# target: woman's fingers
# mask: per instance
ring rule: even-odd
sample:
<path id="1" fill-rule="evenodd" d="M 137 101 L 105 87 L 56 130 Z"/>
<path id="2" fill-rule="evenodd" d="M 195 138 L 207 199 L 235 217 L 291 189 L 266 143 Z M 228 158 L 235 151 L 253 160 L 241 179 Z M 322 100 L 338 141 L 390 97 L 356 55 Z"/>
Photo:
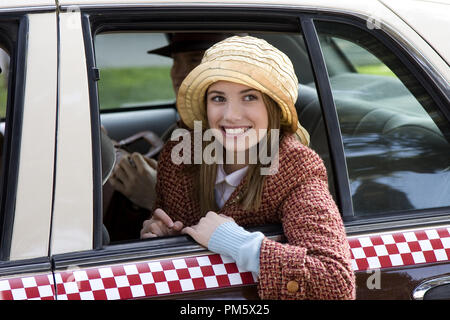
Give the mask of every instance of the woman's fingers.
<path id="1" fill-rule="evenodd" d="M 158 208 L 154 211 L 153 216 L 156 219 L 158 219 L 164 223 L 167 227 L 172 228 L 174 224 L 172 220 L 162 209 Z"/>

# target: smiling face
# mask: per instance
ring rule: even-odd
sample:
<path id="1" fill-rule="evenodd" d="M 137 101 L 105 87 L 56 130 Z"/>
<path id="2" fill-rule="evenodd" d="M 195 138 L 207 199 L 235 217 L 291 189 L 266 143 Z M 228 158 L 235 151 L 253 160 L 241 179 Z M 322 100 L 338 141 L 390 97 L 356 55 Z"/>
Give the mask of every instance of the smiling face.
<path id="1" fill-rule="evenodd" d="M 226 81 L 220 81 L 213 84 L 208 88 L 206 96 L 207 117 L 210 129 L 215 129 L 214 135 L 225 148 L 227 151 L 236 152 L 244 151 L 256 145 L 264 136 L 265 132 L 259 130 L 267 130 L 269 121 L 267 109 L 261 93 L 257 90 L 244 85 Z"/>

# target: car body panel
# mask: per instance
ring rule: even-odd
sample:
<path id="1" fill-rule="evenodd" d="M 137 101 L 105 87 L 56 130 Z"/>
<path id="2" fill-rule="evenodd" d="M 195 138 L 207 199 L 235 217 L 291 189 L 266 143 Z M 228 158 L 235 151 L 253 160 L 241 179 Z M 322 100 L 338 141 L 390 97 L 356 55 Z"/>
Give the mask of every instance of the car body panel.
<path id="1" fill-rule="evenodd" d="M 13 260 L 39 257 L 48 255 L 49 245 L 51 216 L 53 185 L 56 121 L 57 56 L 56 13 L 29 14 L 29 38 L 28 51 L 34 54 L 27 54 L 27 69 L 22 136 L 21 143 L 22 151 L 20 155 L 20 161 L 14 227 L 10 257 Z M 41 125 L 37 128 L 33 125 L 36 121 Z M 46 75 L 46 81 L 41 81 L 42 75 Z M 44 40 L 38 41 L 41 37 Z"/>

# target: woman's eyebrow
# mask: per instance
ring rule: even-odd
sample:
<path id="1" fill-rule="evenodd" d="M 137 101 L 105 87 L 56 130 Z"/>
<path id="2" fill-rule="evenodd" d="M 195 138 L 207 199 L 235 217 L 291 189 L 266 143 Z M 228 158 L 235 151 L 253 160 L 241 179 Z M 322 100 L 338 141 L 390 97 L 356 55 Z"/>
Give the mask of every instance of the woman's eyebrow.
<path id="1" fill-rule="evenodd" d="M 224 92 L 219 91 L 215 90 L 211 90 L 213 91 L 208 91 L 207 94 L 208 95 L 215 93 L 213 94 L 219 94 L 224 95 Z"/>
<path id="2" fill-rule="evenodd" d="M 239 93 L 242 94 L 253 91 L 258 91 L 258 90 L 251 88 L 243 90 Z"/>

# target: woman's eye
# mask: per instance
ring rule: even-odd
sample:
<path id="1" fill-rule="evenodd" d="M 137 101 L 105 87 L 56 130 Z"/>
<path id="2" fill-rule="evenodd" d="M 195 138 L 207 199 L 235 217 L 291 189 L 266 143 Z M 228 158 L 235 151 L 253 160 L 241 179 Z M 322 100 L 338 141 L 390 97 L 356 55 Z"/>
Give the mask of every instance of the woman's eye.
<path id="1" fill-rule="evenodd" d="M 247 95 L 245 96 L 244 97 L 244 101 L 250 101 L 257 100 L 257 97 L 254 95 Z"/>
<path id="2" fill-rule="evenodd" d="M 225 98 L 221 96 L 213 96 L 211 99 L 211 101 L 216 102 L 224 102 L 225 100 Z"/>

